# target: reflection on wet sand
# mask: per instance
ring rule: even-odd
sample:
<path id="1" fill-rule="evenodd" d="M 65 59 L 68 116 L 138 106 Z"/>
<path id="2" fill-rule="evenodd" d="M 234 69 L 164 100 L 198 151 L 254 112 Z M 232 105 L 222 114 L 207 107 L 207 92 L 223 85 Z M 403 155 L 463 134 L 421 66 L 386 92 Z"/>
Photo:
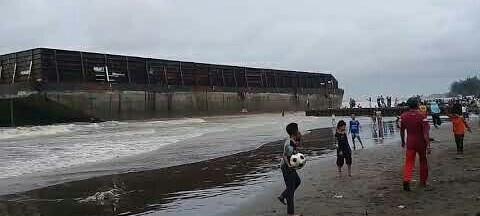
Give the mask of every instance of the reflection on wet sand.
<path id="1" fill-rule="evenodd" d="M 67 215 L 71 216 L 90 215 L 126 215 L 152 211 L 160 211 L 167 208 L 183 208 L 171 204 L 179 200 L 197 198 L 205 198 L 222 194 L 230 193 L 238 187 L 247 185 L 253 181 L 265 177 L 271 170 L 278 169 L 279 159 L 284 141 L 278 141 L 266 144 L 254 150 L 196 163 L 146 171 L 105 176 L 62 184 L 34 190 L 20 194 L 4 196 L 0 198 L 0 215 L 43 215 L 54 216 Z M 329 129 L 319 129 L 313 131 L 309 134 L 305 135 L 304 150 L 307 155 L 313 156 L 323 154 L 326 150 L 334 148 L 334 140 Z"/>
<path id="2" fill-rule="evenodd" d="M 371 134 L 372 138 L 376 144 L 383 144 L 384 139 L 393 137 L 395 134 L 395 122 L 391 121 L 380 121 L 376 123 L 375 123 L 370 126 Z"/>

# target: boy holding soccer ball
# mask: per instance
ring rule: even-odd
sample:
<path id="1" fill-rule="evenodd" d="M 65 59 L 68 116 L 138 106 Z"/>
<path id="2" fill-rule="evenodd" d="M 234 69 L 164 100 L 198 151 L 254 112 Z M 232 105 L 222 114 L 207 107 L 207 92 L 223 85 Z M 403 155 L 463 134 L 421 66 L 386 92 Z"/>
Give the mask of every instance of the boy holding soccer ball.
<path id="1" fill-rule="evenodd" d="M 278 197 L 279 201 L 285 204 L 286 199 L 287 211 L 288 216 L 298 216 L 294 212 L 294 194 L 296 190 L 300 184 L 301 180 L 297 173 L 295 168 L 290 164 L 290 157 L 294 154 L 296 154 L 301 140 L 301 134 L 296 123 L 291 123 L 287 125 L 286 130 L 290 138 L 286 141 L 284 145 L 283 156 L 281 164 L 281 168 L 286 187 L 282 194 Z"/>

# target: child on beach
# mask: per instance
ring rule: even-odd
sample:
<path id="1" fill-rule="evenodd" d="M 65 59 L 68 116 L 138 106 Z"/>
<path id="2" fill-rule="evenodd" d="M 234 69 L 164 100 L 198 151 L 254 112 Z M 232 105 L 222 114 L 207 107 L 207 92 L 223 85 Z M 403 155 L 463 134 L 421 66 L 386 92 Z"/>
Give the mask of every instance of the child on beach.
<path id="1" fill-rule="evenodd" d="M 336 122 L 336 118 L 335 114 L 332 114 L 331 118 L 332 126 L 333 128 L 335 126 Z"/>
<path id="2" fill-rule="evenodd" d="M 463 143 L 465 132 L 467 129 L 471 133 L 471 129 L 465 119 L 462 115 L 462 112 L 461 107 L 457 106 L 454 106 L 453 113 L 448 115 L 450 118 L 452 123 L 455 140 L 457 148 L 457 153 L 459 156 L 463 155 Z"/>
<path id="3" fill-rule="evenodd" d="M 287 212 L 288 216 L 300 216 L 294 213 L 294 194 L 301 182 L 300 178 L 297 173 L 295 168 L 290 165 L 290 158 L 293 154 L 297 153 L 297 148 L 299 147 L 301 139 L 301 134 L 296 123 L 291 123 L 287 125 L 286 130 L 290 138 L 285 142 L 284 147 L 282 160 L 281 164 L 281 168 L 286 187 L 286 188 L 278 198 L 281 203 L 287 206 Z M 284 202 L 286 198 L 286 203 Z"/>
<path id="4" fill-rule="evenodd" d="M 363 150 L 364 147 L 362 141 L 360 137 L 360 122 L 355 118 L 355 114 L 352 114 L 351 117 L 352 120 L 349 123 L 349 134 L 353 135 L 352 136 L 353 147 L 354 151 L 356 149 L 355 140 L 357 138 L 360 143 Z"/>
<path id="5" fill-rule="evenodd" d="M 424 102 L 421 102 L 420 106 L 419 104 L 419 108 L 420 112 L 425 116 L 426 119 L 428 116 L 428 111 L 427 107 Z"/>
<path id="6" fill-rule="evenodd" d="M 352 165 L 351 149 L 348 140 L 346 132 L 346 122 L 342 120 L 338 122 L 336 131 L 335 135 L 337 142 L 337 164 L 339 175 L 341 175 L 343 165 L 346 163 L 348 168 L 348 176 L 351 176 L 351 163 Z"/>

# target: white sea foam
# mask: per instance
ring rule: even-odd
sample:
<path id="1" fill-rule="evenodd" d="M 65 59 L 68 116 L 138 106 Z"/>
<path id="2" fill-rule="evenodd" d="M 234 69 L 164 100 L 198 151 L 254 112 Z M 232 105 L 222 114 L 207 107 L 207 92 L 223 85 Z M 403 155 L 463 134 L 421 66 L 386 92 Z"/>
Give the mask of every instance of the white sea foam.
<path id="1" fill-rule="evenodd" d="M 72 124 L 66 124 L 64 125 L 60 125 L 38 126 L 28 127 L 6 128 L 0 128 L 0 140 L 7 139 L 17 138 L 32 137 L 41 136 L 52 135 L 71 132 L 74 125 Z"/>
<path id="2" fill-rule="evenodd" d="M 200 136 L 206 132 L 194 132 L 169 136 L 151 136 L 157 132 L 153 129 L 146 129 L 144 130 L 126 131 L 114 132 L 107 134 L 81 135 L 66 137 L 55 139 L 54 143 L 44 143 L 30 144 L 26 146 L 16 146 L 12 144 L 7 147 L 10 152 L 18 152 L 18 154 L 6 157 L 10 160 L 0 160 L 0 168 L 2 171 L 0 178 L 11 177 L 34 172 L 68 167 L 88 163 L 103 161 L 116 158 L 129 156 L 152 151 L 166 145 L 172 144 L 183 140 Z M 6 150 L 7 146 L 1 146 Z"/>
<path id="3" fill-rule="evenodd" d="M 194 124 L 203 123 L 207 122 L 203 119 L 199 118 L 187 118 L 183 119 L 168 120 L 160 121 L 148 121 L 148 123 L 153 124 L 164 124 L 173 125 L 190 124 Z"/>

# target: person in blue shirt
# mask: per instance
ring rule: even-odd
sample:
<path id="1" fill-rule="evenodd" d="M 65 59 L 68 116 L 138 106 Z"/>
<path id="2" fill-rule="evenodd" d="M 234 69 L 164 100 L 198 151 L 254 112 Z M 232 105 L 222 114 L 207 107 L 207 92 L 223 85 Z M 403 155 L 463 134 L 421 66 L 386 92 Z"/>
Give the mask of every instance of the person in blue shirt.
<path id="1" fill-rule="evenodd" d="M 440 116 L 441 111 L 438 105 L 435 101 L 432 101 L 430 104 L 430 109 L 434 126 L 436 128 L 437 128 L 441 125 L 441 121 Z"/>
<path id="2" fill-rule="evenodd" d="M 363 150 L 364 147 L 359 134 L 360 130 L 360 123 L 359 121 L 355 119 L 355 114 L 352 114 L 351 116 L 352 120 L 349 123 L 349 135 L 350 133 L 352 137 L 353 147 L 354 151 L 356 149 L 355 140 L 357 138 L 360 143 Z"/>

